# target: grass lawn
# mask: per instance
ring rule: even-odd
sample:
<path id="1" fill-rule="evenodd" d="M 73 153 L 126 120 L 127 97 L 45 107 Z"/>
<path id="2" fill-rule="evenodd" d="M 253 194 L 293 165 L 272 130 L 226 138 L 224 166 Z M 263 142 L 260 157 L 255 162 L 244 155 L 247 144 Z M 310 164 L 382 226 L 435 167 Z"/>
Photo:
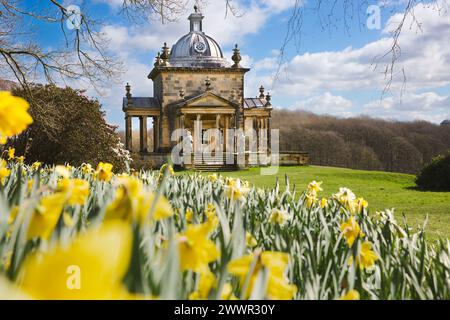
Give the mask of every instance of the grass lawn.
<path id="1" fill-rule="evenodd" d="M 289 178 L 291 185 L 296 185 L 296 189 L 303 191 L 311 180 L 323 181 L 323 197 L 328 196 L 334 193 L 341 187 L 348 187 L 358 196 L 363 197 L 368 200 L 371 211 L 395 208 L 395 214 L 398 221 L 402 222 L 402 212 L 406 215 L 408 223 L 413 228 L 423 224 L 428 213 L 427 235 L 430 239 L 445 238 L 450 238 L 450 192 L 425 192 L 414 190 L 414 175 L 371 171 L 353 170 L 349 169 L 326 167 L 310 166 L 308 167 L 280 167 L 278 175 L 266 176 L 260 175 L 260 168 L 254 168 L 244 171 L 225 173 L 223 175 L 247 180 L 258 187 L 274 187 L 277 177 L 280 181 L 280 185 L 284 187 L 284 178 L 286 174 Z"/>

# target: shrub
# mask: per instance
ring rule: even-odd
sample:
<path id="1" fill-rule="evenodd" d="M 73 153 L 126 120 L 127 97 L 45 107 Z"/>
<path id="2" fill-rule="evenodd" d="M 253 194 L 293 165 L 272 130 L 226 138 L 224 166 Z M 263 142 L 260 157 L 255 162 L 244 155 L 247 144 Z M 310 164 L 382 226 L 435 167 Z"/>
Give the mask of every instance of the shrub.
<path id="1" fill-rule="evenodd" d="M 115 169 L 120 170 L 124 169 L 124 161 L 128 156 L 122 145 L 116 132 L 116 128 L 106 123 L 100 103 L 85 96 L 82 91 L 69 88 L 60 88 L 54 85 L 34 85 L 28 90 L 18 88 L 12 91 L 14 95 L 23 97 L 30 102 L 30 113 L 34 120 L 33 124 L 17 138 L 11 140 L 9 144 L 15 148 L 17 155 L 24 155 L 27 163 L 38 161 L 48 164 L 60 164 L 69 163 L 73 165 L 80 165 L 85 162 L 95 165 L 101 161 L 107 161 L 113 164 Z"/>
<path id="2" fill-rule="evenodd" d="M 421 171 L 418 175 L 416 179 L 416 183 L 419 188 L 427 190 L 444 191 L 450 191 L 450 150 L 446 155 L 442 155 L 435 158 L 425 167 Z"/>

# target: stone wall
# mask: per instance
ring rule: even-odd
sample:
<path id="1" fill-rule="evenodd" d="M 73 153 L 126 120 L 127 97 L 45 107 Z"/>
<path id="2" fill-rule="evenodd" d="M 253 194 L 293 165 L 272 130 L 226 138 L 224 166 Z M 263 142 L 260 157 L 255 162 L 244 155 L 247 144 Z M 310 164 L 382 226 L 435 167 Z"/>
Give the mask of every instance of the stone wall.
<path id="1" fill-rule="evenodd" d="M 149 166 L 156 169 L 161 167 L 163 164 L 167 163 L 171 155 L 170 153 L 149 153 L 142 155 L 142 159 L 147 162 L 148 162 Z"/>
<path id="2" fill-rule="evenodd" d="M 309 153 L 305 152 L 280 152 L 279 157 L 279 162 L 281 166 L 298 166 L 309 165 L 310 161 L 310 158 Z"/>
<path id="3" fill-rule="evenodd" d="M 155 96 L 162 97 L 161 102 L 164 109 L 167 105 L 176 101 L 180 100 L 180 90 L 184 90 L 186 96 L 191 96 L 205 92 L 205 81 L 208 76 L 211 83 L 211 92 L 216 94 L 239 105 L 243 105 L 244 91 L 244 73 L 241 68 L 235 71 L 231 69 L 227 69 L 222 71 L 214 69 L 215 70 L 208 69 L 198 70 L 187 72 L 174 68 L 165 72 L 161 72 L 154 78 L 154 88 Z"/>

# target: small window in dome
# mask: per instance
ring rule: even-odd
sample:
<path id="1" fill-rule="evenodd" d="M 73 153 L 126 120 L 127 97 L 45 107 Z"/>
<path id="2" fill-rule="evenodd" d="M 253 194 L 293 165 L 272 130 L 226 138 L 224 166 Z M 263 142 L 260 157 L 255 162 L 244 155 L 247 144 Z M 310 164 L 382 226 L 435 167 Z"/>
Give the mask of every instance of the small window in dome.
<path id="1" fill-rule="evenodd" d="M 194 21 L 193 24 L 193 31 L 197 32 L 201 31 L 201 27 L 200 23 L 202 22 L 199 21 Z"/>

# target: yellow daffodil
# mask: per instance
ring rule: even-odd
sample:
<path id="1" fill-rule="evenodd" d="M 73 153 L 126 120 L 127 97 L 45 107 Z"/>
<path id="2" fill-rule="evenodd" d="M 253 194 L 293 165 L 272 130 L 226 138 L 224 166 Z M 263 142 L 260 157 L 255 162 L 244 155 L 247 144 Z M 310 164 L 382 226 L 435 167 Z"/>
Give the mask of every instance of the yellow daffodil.
<path id="1" fill-rule="evenodd" d="M 58 187 L 57 191 L 65 194 L 67 203 L 70 205 L 83 205 L 89 195 L 89 184 L 87 181 L 80 179 L 69 179 L 65 178 L 58 181 Z"/>
<path id="2" fill-rule="evenodd" d="M 360 295 L 358 291 L 354 290 L 350 290 L 339 299 L 341 300 L 360 300 Z"/>
<path id="3" fill-rule="evenodd" d="M 257 240 L 255 238 L 251 233 L 247 232 L 246 233 L 246 245 L 250 248 L 255 248 L 253 247 L 257 246 Z"/>
<path id="4" fill-rule="evenodd" d="M 323 191 L 323 188 L 322 190 L 321 186 L 323 182 L 318 182 L 314 180 L 308 184 L 308 192 L 310 195 L 317 196 L 318 192 Z"/>
<path id="5" fill-rule="evenodd" d="M 107 182 L 111 180 L 113 173 L 112 174 L 113 165 L 109 163 L 106 163 L 100 162 L 98 165 L 96 172 L 96 177 L 98 180 L 105 181 Z"/>
<path id="6" fill-rule="evenodd" d="M 23 156 L 18 156 L 20 157 L 16 157 L 15 160 L 19 163 L 24 163 L 25 157 Z"/>
<path id="7" fill-rule="evenodd" d="M 166 171 L 169 176 L 173 176 L 174 174 L 174 172 L 173 167 L 167 164 L 164 164 L 160 169 L 158 179 L 158 181 L 161 181 L 164 177 L 166 173 Z"/>
<path id="8" fill-rule="evenodd" d="M 61 193 L 56 193 L 43 197 L 34 212 L 31 218 L 29 226 L 27 235 L 27 239 L 31 239 L 35 237 L 39 237 L 43 239 L 48 239 L 53 231 L 58 221 L 65 203 L 65 195 Z"/>
<path id="9" fill-rule="evenodd" d="M 13 160 L 15 156 L 15 149 L 10 147 L 9 147 L 7 151 L 8 159 L 9 160 Z"/>
<path id="10" fill-rule="evenodd" d="M 207 218 L 207 222 L 210 226 L 210 230 L 212 231 L 216 229 L 219 223 L 219 220 L 216 213 L 216 209 L 214 205 L 210 203 L 209 203 L 205 211 L 205 214 Z"/>
<path id="11" fill-rule="evenodd" d="M 188 223 L 192 223 L 193 221 L 193 216 L 194 214 L 192 210 L 193 209 L 187 208 L 185 212 L 185 218 Z"/>
<path id="12" fill-rule="evenodd" d="M 208 270 L 201 273 L 199 282 L 198 289 L 189 295 L 189 300 L 204 300 L 208 299 L 211 290 L 217 287 L 217 281 L 213 273 Z M 233 289 L 230 283 L 225 283 L 222 289 L 220 296 L 220 300 L 237 300 L 237 297 L 233 293 Z"/>
<path id="13" fill-rule="evenodd" d="M 128 220 L 130 221 L 136 219 L 142 223 L 148 218 L 152 208 L 154 209 L 151 218 L 154 220 L 159 220 L 173 216 L 174 212 L 168 200 L 164 196 L 160 195 L 156 201 L 156 194 L 145 190 L 143 184 L 139 179 L 133 177 L 119 178 L 119 186 L 116 192 L 114 201 L 106 208 L 105 219 L 117 219 Z"/>
<path id="14" fill-rule="evenodd" d="M 216 182 L 218 179 L 218 175 L 216 174 L 212 174 L 208 176 L 209 180 L 212 182 Z"/>
<path id="15" fill-rule="evenodd" d="M 6 167 L 7 165 L 5 160 L 1 159 L 0 160 L 0 184 L 4 184 L 7 177 L 11 174 L 11 170 Z"/>
<path id="16" fill-rule="evenodd" d="M 311 194 L 307 193 L 305 196 L 306 203 L 309 209 L 310 208 L 314 205 L 314 204 L 318 202 L 318 199 L 316 195 L 315 194 Z"/>
<path id="17" fill-rule="evenodd" d="M 160 172 L 163 173 L 164 173 L 167 169 L 170 175 L 174 175 L 174 172 L 173 167 L 167 164 L 165 164 L 161 167 Z"/>
<path id="18" fill-rule="evenodd" d="M 131 255 L 132 232 L 128 225 L 120 222 L 107 222 L 99 229 L 92 230 L 76 239 L 68 246 L 59 246 L 44 254 L 35 254 L 27 258 L 23 267 L 23 272 L 20 276 L 20 287 L 34 298 L 39 299 L 119 299 L 127 297 L 121 282 L 128 268 Z"/>
<path id="19" fill-rule="evenodd" d="M 238 299 L 233 293 L 233 288 L 231 284 L 229 283 L 225 283 L 222 289 L 222 291 L 220 297 L 221 300 L 238 300 Z"/>
<path id="20" fill-rule="evenodd" d="M 218 284 L 215 275 L 208 269 L 206 269 L 200 273 L 200 279 L 198 285 L 197 290 L 189 295 L 189 300 L 204 300 L 208 299 L 212 289 L 216 289 Z M 229 283 L 225 283 L 222 289 L 220 296 L 220 300 L 237 300 L 237 297 L 233 293 L 233 288 Z"/>
<path id="21" fill-rule="evenodd" d="M 349 247 L 352 247 L 354 242 L 358 237 L 362 235 L 361 232 L 359 224 L 356 221 L 353 216 L 347 221 L 342 223 L 340 227 L 341 231 L 342 231 L 345 238 Z"/>
<path id="22" fill-rule="evenodd" d="M 89 164 L 83 163 L 81 166 L 82 172 L 88 174 L 92 173 L 93 171 L 93 169 L 91 165 Z"/>
<path id="23" fill-rule="evenodd" d="M 292 220 L 292 215 L 285 210 L 283 209 L 273 209 L 269 217 L 269 222 L 273 224 L 277 224 L 281 226 L 284 226 L 288 222 Z"/>
<path id="24" fill-rule="evenodd" d="M 224 186 L 226 195 L 231 199 L 234 200 L 244 200 L 245 196 L 250 190 L 248 186 L 248 184 L 242 183 L 240 179 L 235 179 L 229 178 L 227 181 L 226 185 Z"/>
<path id="25" fill-rule="evenodd" d="M 378 259 L 378 258 L 377 254 L 373 251 L 371 242 L 365 241 L 367 242 L 362 243 L 359 254 L 356 259 L 356 264 L 362 269 L 366 269 L 372 267 Z"/>
<path id="26" fill-rule="evenodd" d="M 182 270 L 191 270 L 195 272 L 200 272 L 206 268 L 207 268 L 209 263 L 215 261 L 219 256 L 219 251 L 214 243 L 208 238 L 210 231 L 210 226 L 207 222 L 202 224 L 194 225 L 188 225 L 184 233 L 178 234 L 180 261 L 180 266 Z"/>
<path id="27" fill-rule="evenodd" d="M 201 272 L 197 290 L 191 294 L 190 293 L 189 300 L 204 300 L 208 299 L 208 297 L 212 289 L 217 286 L 217 281 L 215 275 L 207 268 Z"/>
<path id="28" fill-rule="evenodd" d="M 29 106 L 28 102 L 21 98 L 12 96 L 10 92 L 0 91 L 0 144 L 6 143 L 6 139 L 19 134 L 27 128 L 33 121 L 32 117 L 28 113 Z"/>
<path id="29" fill-rule="evenodd" d="M 277 300 L 289 300 L 293 298 L 297 291 L 297 287 L 295 285 L 289 284 L 285 274 L 289 259 L 289 255 L 281 252 L 268 252 L 263 252 L 257 257 L 257 261 L 252 274 L 250 275 L 250 279 L 245 297 L 249 297 L 252 291 L 258 275 L 262 268 L 266 268 L 268 275 L 267 289 L 266 294 L 267 298 Z M 231 261 L 228 265 L 228 271 L 239 278 L 241 286 L 243 286 L 250 271 L 250 267 L 254 259 L 254 255 L 250 255 Z"/>
<path id="30" fill-rule="evenodd" d="M 323 209 L 328 207 L 328 200 L 326 198 L 322 198 L 320 203 L 320 207 Z"/>
<path id="31" fill-rule="evenodd" d="M 355 207 L 357 208 L 357 212 L 361 212 L 368 207 L 368 202 L 366 200 L 362 198 L 359 198 L 355 200 Z"/>
<path id="32" fill-rule="evenodd" d="M 37 171 L 42 165 L 42 163 L 37 161 L 35 162 L 31 165 L 32 170 Z"/>
<path id="33" fill-rule="evenodd" d="M 151 217 L 154 220 L 160 220 L 168 218 L 174 215 L 174 212 L 172 207 L 170 203 L 167 199 L 167 198 L 162 195 L 160 195 L 157 199 L 155 204 L 154 205 L 154 209 L 153 213 Z M 156 194 L 151 192 L 149 196 L 148 194 L 148 200 L 152 206 L 156 198 Z"/>
<path id="34" fill-rule="evenodd" d="M 30 192 L 31 192 L 32 189 L 35 181 L 33 180 L 35 179 L 30 179 L 29 181 L 28 179 L 27 186 L 27 191 Z"/>
<path id="35" fill-rule="evenodd" d="M 71 174 L 70 170 L 65 166 L 61 165 L 57 165 L 54 170 L 57 175 L 64 178 L 69 178 Z"/>
<path id="36" fill-rule="evenodd" d="M 350 189 L 346 188 L 340 188 L 339 192 L 334 195 L 334 198 L 338 200 L 343 206 L 347 207 L 351 204 L 356 200 L 356 196 L 355 195 Z"/>

